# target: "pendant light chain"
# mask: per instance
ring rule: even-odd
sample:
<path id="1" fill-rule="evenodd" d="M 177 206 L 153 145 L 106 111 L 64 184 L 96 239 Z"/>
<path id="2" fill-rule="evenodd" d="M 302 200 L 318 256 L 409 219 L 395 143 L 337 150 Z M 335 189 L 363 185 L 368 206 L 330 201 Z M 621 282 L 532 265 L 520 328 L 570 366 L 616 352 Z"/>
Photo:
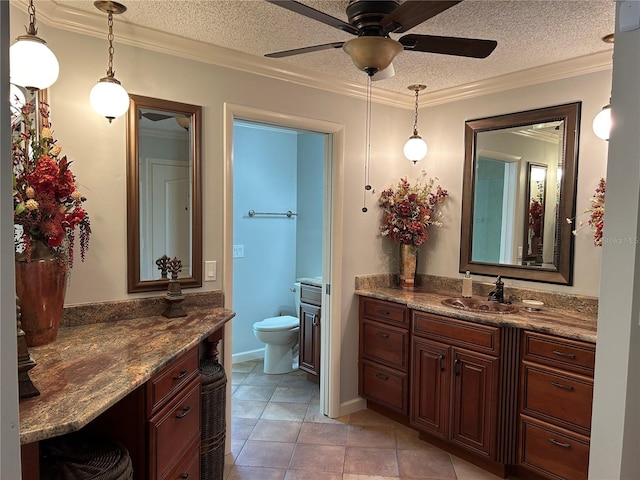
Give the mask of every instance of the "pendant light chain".
<path id="1" fill-rule="evenodd" d="M 35 27 L 36 19 L 36 14 L 35 7 L 33 1 L 34 0 L 30 0 L 28 8 L 29 20 L 29 25 L 30 26 L 26 27 L 26 30 L 29 35 L 37 35 L 37 28 Z"/>
<path id="2" fill-rule="evenodd" d="M 108 62 L 107 77 L 115 77 L 115 73 L 113 70 L 113 59 L 114 51 L 113 42 L 114 38 L 113 31 L 113 16 L 112 12 L 108 12 L 108 40 L 109 44 L 108 53 Z"/>
<path id="3" fill-rule="evenodd" d="M 416 88 L 415 93 L 415 105 L 414 118 L 413 135 L 418 135 L 417 127 L 418 121 L 418 110 L 419 104 L 418 102 L 419 90 L 420 89 Z"/>
<path id="4" fill-rule="evenodd" d="M 366 205 L 367 192 L 371 190 L 369 169 L 370 165 L 371 135 L 371 76 L 367 76 L 366 104 L 365 149 L 364 176 L 364 180 L 363 203 L 362 212 L 365 213 L 369 210 Z"/>

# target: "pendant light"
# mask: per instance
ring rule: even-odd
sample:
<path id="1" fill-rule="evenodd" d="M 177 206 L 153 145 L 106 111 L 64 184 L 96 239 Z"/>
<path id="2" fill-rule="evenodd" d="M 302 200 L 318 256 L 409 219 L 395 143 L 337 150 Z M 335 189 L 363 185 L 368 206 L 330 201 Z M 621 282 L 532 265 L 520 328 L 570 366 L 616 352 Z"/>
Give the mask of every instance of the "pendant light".
<path id="1" fill-rule="evenodd" d="M 415 91 L 415 109 L 414 116 L 413 135 L 411 135 L 405 144 L 403 149 L 405 157 L 415 164 L 426 156 L 427 152 L 427 144 L 418 134 L 417 128 L 418 116 L 418 101 L 419 91 L 423 90 L 427 87 L 424 85 L 417 84 L 406 87 L 410 90 Z"/>
<path id="2" fill-rule="evenodd" d="M 111 124 L 113 119 L 124 115 L 129 107 L 129 98 L 128 94 L 119 81 L 115 77 L 115 73 L 113 69 L 113 56 L 114 52 L 113 41 L 114 37 L 113 32 L 113 15 L 126 12 L 126 7 L 118 2 L 110 1 L 99 1 L 94 1 L 94 6 L 103 12 L 108 13 L 108 39 L 109 43 L 107 76 L 100 79 L 90 92 L 90 100 L 91 104 L 96 111 L 107 118 Z"/>
<path id="3" fill-rule="evenodd" d="M 45 41 L 37 36 L 35 7 L 32 0 L 28 4 L 29 26 L 25 27 L 27 34 L 18 37 L 9 50 L 10 60 L 10 82 L 33 91 L 47 88 L 57 81 L 59 70 L 59 65 L 56 57 L 47 46 Z"/>
<path id="4" fill-rule="evenodd" d="M 600 139 L 608 141 L 612 125 L 611 108 L 611 99 L 606 106 L 605 105 L 602 109 L 594 118 L 592 126 L 594 132 Z M 615 38 L 613 33 L 603 36 L 602 39 L 603 43 L 613 44 Z"/>

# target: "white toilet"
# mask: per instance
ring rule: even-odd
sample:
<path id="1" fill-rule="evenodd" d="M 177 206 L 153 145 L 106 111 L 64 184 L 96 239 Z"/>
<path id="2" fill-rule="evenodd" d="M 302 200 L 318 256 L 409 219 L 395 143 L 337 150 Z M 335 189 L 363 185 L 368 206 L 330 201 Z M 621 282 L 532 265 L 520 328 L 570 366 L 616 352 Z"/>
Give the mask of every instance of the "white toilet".
<path id="1" fill-rule="evenodd" d="M 295 283 L 293 291 L 296 316 L 282 316 L 267 318 L 259 322 L 253 323 L 253 332 L 257 339 L 265 344 L 264 365 L 264 374 L 281 374 L 293 371 L 293 349 L 298 345 L 299 339 L 299 324 L 300 294 L 300 283 Z"/>

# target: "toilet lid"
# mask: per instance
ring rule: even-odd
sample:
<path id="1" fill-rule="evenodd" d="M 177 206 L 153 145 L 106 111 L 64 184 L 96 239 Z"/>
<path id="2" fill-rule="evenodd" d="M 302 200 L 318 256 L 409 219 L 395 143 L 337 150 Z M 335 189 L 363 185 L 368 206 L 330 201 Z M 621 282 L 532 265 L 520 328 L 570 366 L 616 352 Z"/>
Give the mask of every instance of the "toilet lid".
<path id="1" fill-rule="evenodd" d="M 297 317 L 289 316 L 279 316 L 265 319 L 259 322 L 254 323 L 253 328 L 260 331 L 278 331 L 287 330 L 299 327 L 299 320 Z"/>

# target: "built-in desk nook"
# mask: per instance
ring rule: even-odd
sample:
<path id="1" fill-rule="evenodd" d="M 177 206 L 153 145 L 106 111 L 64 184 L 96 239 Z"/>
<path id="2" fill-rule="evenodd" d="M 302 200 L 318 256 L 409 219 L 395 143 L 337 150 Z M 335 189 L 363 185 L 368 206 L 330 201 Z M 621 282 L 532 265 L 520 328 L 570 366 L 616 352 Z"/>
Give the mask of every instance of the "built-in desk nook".
<path id="1" fill-rule="evenodd" d="M 40 479 L 39 451 L 40 442 L 74 432 L 92 432 L 117 441 L 126 447 L 131 457 L 135 479 L 199 478 L 200 458 L 200 379 L 199 364 L 201 359 L 217 356 L 217 343 L 223 338 L 224 325 L 235 315 L 230 309 L 200 306 L 187 309 L 188 316 L 170 319 L 160 315 L 62 327 L 54 343 L 30 348 L 30 354 L 38 365 L 30 371 L 30 376 L 41 395 L 20 401 L 20 437 L 22 448 L 23 480 Z"/>

